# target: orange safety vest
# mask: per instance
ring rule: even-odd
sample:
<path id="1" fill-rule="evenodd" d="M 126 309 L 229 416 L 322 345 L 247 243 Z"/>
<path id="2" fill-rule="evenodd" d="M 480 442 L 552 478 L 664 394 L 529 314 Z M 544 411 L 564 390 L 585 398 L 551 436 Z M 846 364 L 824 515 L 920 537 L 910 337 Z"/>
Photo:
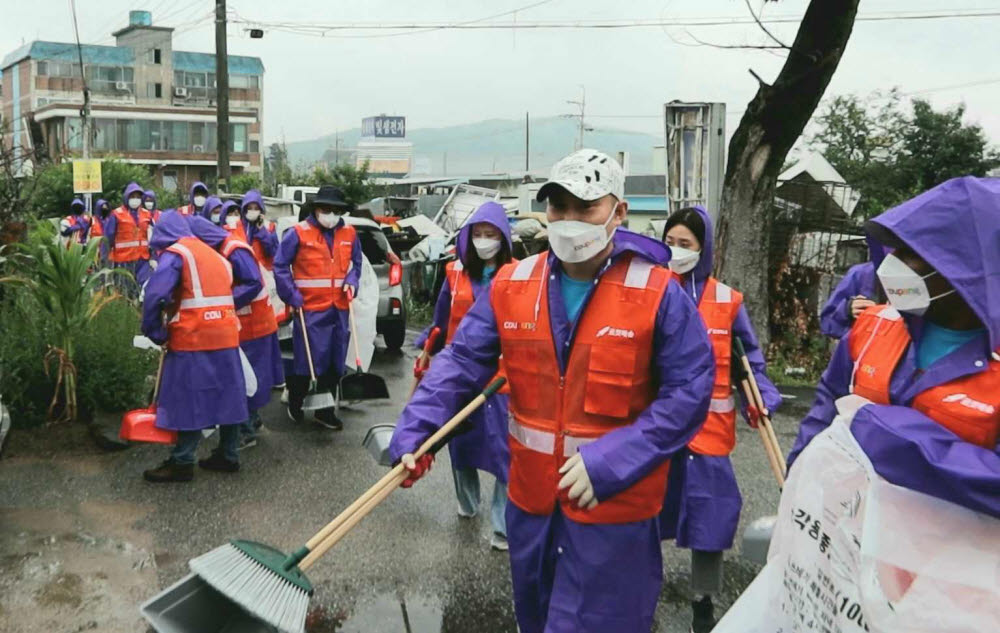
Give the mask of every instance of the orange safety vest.
<path id="1" fill-rule="evenodd" d="M 446 276 L 448 280 L 451 297 L 449 316 L 445 345 L 450 344 L 461 321 L 474 303 L 473 287 L 469 276 L 464 270 L 464 265 L 459 259 L 446 264 Z"/>
<path id="2" fill-rule="evenodd" d="M 558 468 L 581 447 L 611 431 L 629 425 L 655 400 L 658 386 L 654 381 L 653 342 L 657 310 L 671 277 L 670 272 L 639 257 L 622 257 L 605 271 L 593 293 L 592 301 L 578 318 L 575 337 L 564 376 L 560 371 L 549 319 L 547 296 L 547 251 L 501 268 L 491 290 L 491 302 L 496 315 L 504 364 L 510 384 L 509 442 L 511 455 L 508 492 L 512 502 L 527 513 L 549 515 L 558 501 L 563 513 L 576 522 L 598 524 L 631 522 L 651 518 L 660 512 L 667 484 L 669 460 L 665 460 L 633 485 L 589 510 L 582 510 L 569 502 L 565 491 L 557 494 Z"/>
<path id="3" fill-rule="evenodd" d="M 103 222 L 98 213 L 96 213 L 91 217 L 90 238 L 101 237 L 104 235 L 103 226 Z"/>
<path id="4" fill-rule="evenodd" d="M 129 211 L 123 206 L 114 210 L 113 214 L 117 221 L 117 227 L 113 247 L 110 253 L 110 260 L 114 262 L 130 262 L 142 259 L 149 259 L 148 237 L 151 218 L 149 211 L 141 208 L 137 211 L 138 224 Z"/>
<path id="5" fill-rule="evenodd" d="M 194 237 L 183 237 L 165 250 L 180 256 L 183 265 L 180 283 L 175 290 L 171 317 L 168 323 L 169 349 L 177 351 L 206 351 L 236 348 L 239 342 L 239 321 L 235 313 L 232 292 L 233 275 L 230 263 L 213 249 Z"/>
<path id="6" fill-rule="evenodd" d="M 992 358 L 977 363 L 978 371 L 930 388 L 916 396 L 909 406 L 928 416 L 966 441 L 993 451 L 1000 435 L 1000 362 L 995 354 Z M 911 342 L 910 334 L 898 311 L 888 305 L 870 307 L 858 317 L 849 335 L 850 352 L 854 365 L 853 392 L 879 404 L 901 404 L 890 402 L 890 384 L 895 368 L 904 355 Z"/>
<path id="7" fill-rule="evenodd" d="M 236 311 L 241 326 L 239 340 L 243 342 L 252 340 L 275 333 L 278 328 L 273 307 L 267 289 L 264 285 L 264 271 L 262 265 L 257 261 L 260 270 L 262 282 L 262 288 L 250 303 Z M 221 254 L 228 259 L 236 249 L 245 249 L 252 253 L 248 245 L 237 237 L 234 232 L 221 244 L 220 249 Z"/>
<path id="8" fill-rule="evenodd" d="M 268 256 L 265 252 L 263 246 L 260 241 L 255 239 L 252 243 L 251 246 L 259 262 L 269 271 L 273 271 L 273 256 Z M 257 230 L 266 230 L 271 233 L 276 233 L 275 223 L 265 220 L 264 226 Z"/>
<path id="9" fill-rule="evenodd" d="M 322 231 L 307 221 L 302 221 L 293 226 L 299 238 L 299 248 L 292 265 L 293 280 L 303 297 L 303 307 L 310 311 L 321 311 L 334 307 L 343 310 L 348 309 L 348 300 L 343 288 L 344 280 L 352 265 L 351 258 L 353 245 L 356 238 L 356 229 L 345 223 L 334 230 L 332 253 Z"/>
<path id="10" fill-rule="evenodd" d="M 242 222 L 236 224 L 237 227 L 230 229 L 224 221 L 221 227 L 226 230 L 230 237 L 237 239 L 245 244 L 249 247 L 247 236 L 242 226 Z"/>
<path id="11" fill-rule="evenodd" d="M 699 304 L 699 312 L 706 326 L 713 349 L 716 366 L 715 380 L 707 417 L 701 429 L 687 446 L 695 453 L 714 456 L 725 456 L 730 454 L 736 443 L 735 421 L 736 409 L 732 391 L 731 369 L 732 349 L 732 327 L 742 303 L 742 294 L 712 277 L 708 277 Z"/>

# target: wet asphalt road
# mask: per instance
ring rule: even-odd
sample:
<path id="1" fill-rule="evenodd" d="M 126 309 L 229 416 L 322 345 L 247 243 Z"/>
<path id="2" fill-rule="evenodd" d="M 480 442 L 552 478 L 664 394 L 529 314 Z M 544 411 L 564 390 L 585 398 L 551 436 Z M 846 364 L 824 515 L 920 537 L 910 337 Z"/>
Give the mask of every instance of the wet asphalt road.
<path id="1" fill-rule="evenodd" d="M 90 501 L 106 505 L 108 526 L 120 522 L 116 508 L 129 508 L 128 530 L 143 536 L 155 559 L 159 584 L 164 588 L 187 573 L 186 561 L 235 537 L 270 543 L 285 551 L 296 548 L 385 473 L 360 445 L 370 425 L 394 421 L 412 380 L 410 370 L 415 353 L 407 349 L 401 355 L 378 351 L 371 370 L 386 378 L 393 401 L 360 404 L 342 412 L 346 430 L 337 434 L 310 423 L 290 423 L 276 393 L 264 414 L 265 430 L 257 447 L 243 452 L 241 473 L 230 475 L 198 471 L 192 484 L 149 485 L 140 474 L 166 456 L 164 447 L 138 446 L 122 453 L 79 455 L 71 472 L 38 459 L 7 468 L 0 462 L 0 507 L 59 510 Z M 433 471 L 412 490 L 398 490 L 308 573 L 316 588 L 310 631 L 430 633 L 455 632 L 505 633 L 515 631 L 507 555 L 489 550 L 488 504 L 493 479 L 484 473 L 481 515 L 471 520 L 458 518 L 447 452 L 442 450 Z M 776 510 L 778 494 L 755 431 L 740 426 L 738 446 L 733 457 L 744 498 L 743 524 Z M 655 631 L 686 632 L 689 623 L 688 552 L 664 543 L 665 581 L 658 606 Z M 753 577 L 756 568 L 738 557 L 739 544 L 727 555 L 725 592 L 717 604 L 726 607 Z M 803 400 L 778 418 L 775 423 L 784 451 L 790 448 Z M 214 437 L 200 447 L 203 454 L 217 441 Z"/>

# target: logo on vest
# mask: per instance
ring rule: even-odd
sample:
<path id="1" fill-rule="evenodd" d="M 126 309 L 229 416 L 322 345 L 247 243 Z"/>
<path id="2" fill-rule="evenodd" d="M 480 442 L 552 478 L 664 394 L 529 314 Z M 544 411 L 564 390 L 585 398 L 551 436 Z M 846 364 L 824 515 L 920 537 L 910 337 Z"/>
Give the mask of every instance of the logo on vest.
<path id="1" fill-rule="evenodd" d="M 729 335 L 729 330 L 726 329 L 708 328 L 708 335 L 718 335 L 725 336 Z"/>
<path id="2" fill-rule="evenodd" d="M 515 321 L 503 321 L 503 330 L 516 330 L 520 329 L 527 330 L 533 330 L 536 328 L 536 324 L 532 322 L 525 322 L 519 323 Z"/>
<path id="3" fill-rule="evenodd" d="M 865 374 L 869 376 L 874 376 L 877 370 L 873 365 L 866 364 L 861 367 L 861 371 Z"/>
<path id="4" fill-rule="evenodd" d="M 605 326 L 597 332 L 595 337 L 599 338 L 606 335 L 612 337 L 624 338 L 631 339 L 635 337 L 634 331 L 630 330 L 615 328 L 609 326 Z"/>
<path id="5" fill-rule="evenodd" d="M 965 393 L 955 393 L 942 398 L 942 402 L 949 403 L 957 403 L 969 408 L 988 415 L 993 415 L 995 412 L 995 407 L 989 404 L 983 403 L 968 397 Z"/>
<path id="6" fill-rule="evenodd" d="M 211 310 L 203 312 L 203 320 L 207 321 L 223 319 L 223 315 L 222 311 L 218 310 Z"/>

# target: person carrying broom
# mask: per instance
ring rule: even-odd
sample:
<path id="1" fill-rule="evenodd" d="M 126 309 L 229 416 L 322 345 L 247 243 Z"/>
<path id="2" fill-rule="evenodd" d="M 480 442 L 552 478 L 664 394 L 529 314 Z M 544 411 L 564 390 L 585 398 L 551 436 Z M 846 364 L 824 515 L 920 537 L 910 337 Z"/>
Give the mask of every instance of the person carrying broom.
<path id="1" fill-rule="evenodd" d="M 410 473 L 407 486 L 425 473 L 434 458 L 430 451 L 416 461 L 412 453 L 496 374 L 501 353 L 510 388 L 509 446 L 511 455 L 506 519 L 516 617 L 521 633 L 568 631 L 593 633 L 649 631 L 663 578 L 658 519 L 667 485 L 671 458 L 691 441 L 707 415 L 716 368 L 711 346 L 696 307 L 668 270 L 669 251 L 663 243 L 621 229 L 627 213 L 623 170 L 611 157 L 587 148 L 558 161 L 537 198 L 546 201 L 550 250 L 500 268 L 489 293 L 481 295 L 459 325 L 451 344 L 438 354 L 400 418 L 389 451 Z"/>
<path id="2" fill-rule="evenodd" d="M 745 349 L 767 409 L 761 412 L 750 402 L 743 402 L 743 414 L 752 427 L 758 425 L 761 413 L 772 413 L 781 405 L 781 395 L 767 377 L 765 362 L 740 293 L 711 276 L 713 257 L 713 225 L 705 208 L 698 206 L 678 210 L 667 219 L 662 237 L 671 249 L 670 269 L 677 275 L 684 290 L 696 303 L 712 343 L 716 366 L 713 395 L 704 425 L 687 447 L 687 455 L 675 461 L 661 519 L 660 532 L 663 539 L 676 539 L 676 546 L 691 549 L 692 632 L 707 633 L 716 625 L 712 597 L 721 591 L 723 552 L 732 547 L 742 507 L 742 499 L 729 456 L 736 444 L 736 411 L 731 374 L 733 338 L 738 337 Z"/>
<path id="3" fill-rule="evenodd" d="M 293 320 L 293 342 L 294 362 L 292 374 L 286 377 L 288 389 L 288 415 L 296 423 L 305 419 L 302 406 L 310 386 L 310 354 L 319 389 L 331 392 L 343 372 L 350 333 L 348 322 L 349 303 L 357 293 L 362 268 L 362 250 L 356 230 L 342 218 L 350 207 L 341 190 L 333 186 L 322 186 L 311 201 L 303 206 L 298 223 L 284 234 L 274 260 L 274 272 L 278 295 L 286 305 L 303 313 L 305 325 L 303 332 L 301 317 Z M 339 431 L 344 427 L 332 408 L 316 411 L 315 420 L 324 427 Z M 308 337 L 309 355 L 303 335 Z"/>

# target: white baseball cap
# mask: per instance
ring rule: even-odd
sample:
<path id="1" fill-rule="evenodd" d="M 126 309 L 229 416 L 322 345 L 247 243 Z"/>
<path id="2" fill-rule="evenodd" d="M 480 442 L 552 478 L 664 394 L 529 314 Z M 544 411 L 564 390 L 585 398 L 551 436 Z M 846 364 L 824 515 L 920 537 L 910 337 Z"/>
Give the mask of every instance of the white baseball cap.
<path id="1" fill-rule="evenodd" d="M 593 201 L 610 194 L 614 196 L 620 201 L 624 199 L 624 173 L 617 161 L 604 153 L 593 149 L 581 149 L 563 158 L 553 166 L 549 180 L 539 190 L 536 197 L 537 201 L 543 201 L 551 194 L 553 187 L 559 186 L 578 198 L 587 201 Z"/>

